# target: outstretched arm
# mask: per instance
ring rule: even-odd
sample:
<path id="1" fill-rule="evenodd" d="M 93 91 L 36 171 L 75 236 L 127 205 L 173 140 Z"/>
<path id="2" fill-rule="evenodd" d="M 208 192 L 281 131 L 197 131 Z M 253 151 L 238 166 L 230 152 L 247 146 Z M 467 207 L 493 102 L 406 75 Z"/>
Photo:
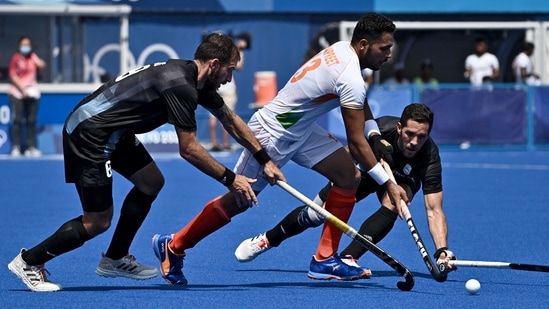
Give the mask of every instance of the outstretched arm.
<path id="1" fill-rule="evenodd" d="M 186 131 L 180 128 L 176 127 L 176 131 L 179 142 L 179 151 L 181 156 L 190 163 L 201 171 L 224 184 L 234 194 L 238 207 L 249 206 L 253 203 L 257 203 L 257 198 L 250 185 L 257 180 L 251 179 L 234 173 L 212 157 L 209 153 L 198 141 L 196 137 L 196 131 Z"/>
<path id="2" fill-rule="evenodd" d="M 389 177 L 381 165 L 377 160 L 369 144 L 364 135 L 365 121 L 365 117 L 371 114 L 369 107 L 365 106 L 369 111 L 345 108 L 341 108 L 342 115 L 345 126 L 349 151 L 355 159 L 369 175 L 387 190 L 393 204 L 398 208 L 400 214 L 400 199 L 404 200 L 409 205 L 409 200 L 404 190 L 399 186 L 389 181 Z"/>
<path id="3" fill-rule="evenodd" d="M 446 250 L 442 250 L 442 252 L 437 263 L 443 262 L 447 264 L 450 270 L 453 266 L 447 263 L 454 257 L 452 251 L 447 250 L 448 246 L 447 238 L 448 232 L 446 217 L 442 207 L 443 199 L 443 191 L 435 193 L 425 194 L 424 199 L 427 217 L 430 233 L 438 253 L 440 249 L 446 248 Z M 448 256 L 445 251 L 451 252 Z"/>
<path id="4" fill-rule="evenodd" d="M 257 155 L 263 148 L 262 146 L 253 133 L 242 119 L 242 118 L 225 105 L 218 109 L 211 110 L 212 114 L 221 122 L 225 130 L 241 145 L 253 154 L 260 164 L 264 165 L 264 170 L 265 176 L 271 185 L 275 184 L 276 180 L 281 180 L 287 182 L 283 174 L 277 166 L 267 157 Z"/>

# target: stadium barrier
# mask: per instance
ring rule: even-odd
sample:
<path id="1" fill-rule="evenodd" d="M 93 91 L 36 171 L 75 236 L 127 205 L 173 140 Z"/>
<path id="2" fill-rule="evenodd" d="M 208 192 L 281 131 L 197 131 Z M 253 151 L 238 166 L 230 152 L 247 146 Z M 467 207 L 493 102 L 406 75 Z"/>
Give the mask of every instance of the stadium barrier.
<path id="1" fill-rule="evenodd" d="M 521 86 L 509 84 L 496 84 L 479 87 L 472 87 L 468 84 L 439 84 L 436 88 L 409 86 L 375 86 L 370 89 L 368 96 L 370 105 L 375 117 L 386 115 L 399 116 L 405 105 L 414 102 L 423 102 L 435 112 L 435 124 L 431 135 L 443 146 L 458 146 L 465 144 L 476 146 L 511 147 L 533 149 L 549 145 L 549 86 Z M 66 85 L 40 84 L 42 93 L 38 118 L 38 147 L 46 154 L 62 153 L 61 134 L 63 122 L 76 103 L 95 89 L 98 85 L 84 84 L 72 84 Z M 177 137 L 171 125 L 164 125 L 151 132 L 137 136 L 151 152 L 177 152 Z M 9 154 L 11 147 L 9 133 L 12 117 L 7 94 L 7 85 L 1 84 L 0 89 L 0 154 Z M 344 142 L 344 130 L 339 109 L 335 109 L 320 120 L 321 125 Z M 208 141 L 207 120 L 210 114 L 200 106 L 196 112 L 198 126 L 198 137 L 200 141 Z M 249 114 L 240 114 L 246 121 L 254 110 L 250 110 Z"/>

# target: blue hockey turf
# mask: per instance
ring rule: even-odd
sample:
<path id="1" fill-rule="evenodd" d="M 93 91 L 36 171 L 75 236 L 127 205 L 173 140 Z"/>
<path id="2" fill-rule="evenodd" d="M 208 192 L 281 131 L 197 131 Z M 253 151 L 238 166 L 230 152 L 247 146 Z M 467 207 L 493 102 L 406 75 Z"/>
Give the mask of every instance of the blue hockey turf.
<path id="1" fill-rule="evenodd" d="M 447 283 L 438 283 L 432 279 L 424 264 L 404 221 L 398 220 L 393 230 L 379 245 L 409 268 L 415 276 L 415 286 L 411 292 L 400 292 L 395 285 L 402 278 L 388 266 L 371 254 L 364 255 L 359 263 L 372 269 L 372 279 L 351 282 L 313 281 L 306 277 L 311 257 L 315 251 L 321 229 L 311 229 L 273 249 L 249 263 L 238 263 L 234 257 L 234 250 L 242 240 L 268 230 L 300 202 L 278 187 L 269 187 L 259 197 L 259 205 L 234 218 L 232 222 L 187 251 L 184 272 L 189 282 L 189 286 L 181 288 L 170 286 L 159 277 L 146 281 L 101 278 L 94 273 L 103 251 L 108 247 L 113 228 L 74 251 L 59 257 L 47 264 L 51 280 L 64 286 L 62 291 L 53 293 L 31 293 L 6 267 L 23 247 L 30 248 L 51 234 L 63 223 L 81 213 L 78 197 L 72 185 L 65 184 L 62 159 L 58 156 L 36 159 L 12 159 L 7 156 L 0 158 L 0 203 L 2 208 L 0 231 L 4 236 L 0 250 L 0 260 L 3 265 L 0 271 L 0 300 L 3 308 L 195 308 L 533 308 L 547 308 L 549 301 L 549 274 L 505 269 L 463 267 L 450 274 Z M 549 265 L 549 151 L 468 151 L 442 150 L 443 168 L 444 204 L 449 226 L 449 245 L 459 259 L 513 262 Z M 174 233 L 192 219 L 210 199 L 225 192 L 224 187 L 175 155 L 154 155 L 166 178 L 166 184 L 134 241 L 131 252 L 143 263 L 158 266 L 151 247 L 151 237 L 156 233 Z M 322 176 L 291 163 L 282 168 L 291 185 L 312 199 L 326 181 Z M 422 194 L 412 202 L 411 212 L 431 255 L 435 251 L 426 223 Z M 364 218 L 380 207 L 375 198 L 371 196 L 356 206 L 349 224 L 358 229 Z M 116 174 L 114 188 L 116 214 L 112 225 L 117 221 L 121 203 L 131 186 L 126 180 Z M 464 283 L 471 278 L 479 279 L 482 286 L 478 295 L 468 295 Z M 232 167 L 239 153 L 225 154 L 214 154 L 225 164 Z M 351 240 L 344 234 L 341 247 Z"/>

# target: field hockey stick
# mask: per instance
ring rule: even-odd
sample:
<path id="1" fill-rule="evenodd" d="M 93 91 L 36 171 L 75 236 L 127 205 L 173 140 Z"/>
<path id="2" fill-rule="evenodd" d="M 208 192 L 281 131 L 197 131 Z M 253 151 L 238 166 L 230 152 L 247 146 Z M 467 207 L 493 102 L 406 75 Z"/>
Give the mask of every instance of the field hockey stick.
<path id="1" fill-rule="evenodd" d="M 412 236 L 418 248 L 424 262 L 424 263 L 432 276 L 437 282 L 442 282 L 446 281 L 447 277 L 447 270 L 445 265 L 441 264 L 437 266 L 431 259 L 425 245 L 413 220 L 410 212 L 407 206 L 403 200 L 400 200 L 403 215 Z M 382 160 L 381 163 L 388 174 L 391 181 L 395 184 L 397 183 L 391 170 L 389 165 Z"/>
<path id="2" fill-rule="evenodd" d="M 324 218 L 328 222 L 332 224 L 352 239 L 359 243 L 392 268 L 399 274 L 404 277 L 405 281 L 401 281 L 397 282 L 397 287 L 402 291 L 410 291 L 413 287 L 415 282 L 413 274 L 401 263 L 385 251 L 360 234 L 353 228 L 308 198 L 285 182 L 277 180 L 276 184 L 296 198 L 310 207 Z"/>
<path id="3" fill-rule="evenodd" d="M 529 271 L 544 272 L 549 272 L 549 266 L 545 265 L 541 265 L 518 263 L 501 262 L 489 261 L 483 261 L 461 260 L 453 260 L 448 263 L 455 266 L 464 267 L 472 267 L 495 268 L 507 268 L 517 270 Z"/>

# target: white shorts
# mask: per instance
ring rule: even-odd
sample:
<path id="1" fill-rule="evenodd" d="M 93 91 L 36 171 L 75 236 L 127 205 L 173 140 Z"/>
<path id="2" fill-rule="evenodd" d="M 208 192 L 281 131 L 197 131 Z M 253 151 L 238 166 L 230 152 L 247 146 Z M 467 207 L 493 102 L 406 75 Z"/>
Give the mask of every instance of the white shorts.
<path id="1" fill-rule="evenodd" d="M 237 95 L 236 88 L 234 87 L 228 87 L 221 89 L 221 87 L 218 91 L 218 92 L 223 99 L 225 103 L 229 108 L 230 109 L 234 111 L 237 101 Z"/>
<path id="2" fill-rule="evenodd" d="M 305 136 L 298 140 L 284 140 L 275 138 L 261 126 L 254 114 L 249 121 L 248 125 L 276 165 L 281 168 L 289 161 L 291 160 L 300 165 L 309 169 L 339 149 L 343 147 L 341 143 L 333 136 L 324 129 L 315 123 L 309 135 Z M 241 154 L 234 168 L 234 172 L 257 180 L 252 186 L 253 190 L 260 192 L 268 184 L 267 180 L 263 178 L 263 166 L 259 164 L 248 150 L 244 149 Z"/>

